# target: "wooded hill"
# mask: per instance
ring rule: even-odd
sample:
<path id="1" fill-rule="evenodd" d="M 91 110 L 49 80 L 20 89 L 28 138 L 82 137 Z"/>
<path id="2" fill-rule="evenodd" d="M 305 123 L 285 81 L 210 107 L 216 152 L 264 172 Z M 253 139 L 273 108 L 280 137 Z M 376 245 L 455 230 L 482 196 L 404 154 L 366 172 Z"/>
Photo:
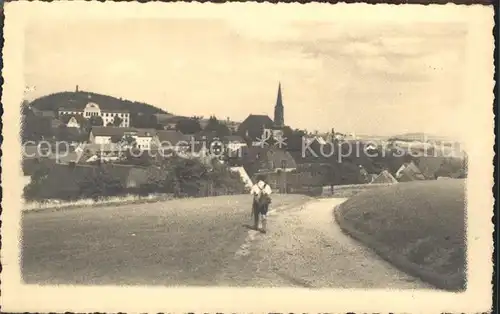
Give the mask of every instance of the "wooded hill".
<path id="1" fill-rule="evenodd" d="M 131 114 L 136 114 L 141 113 L 145 115 L 150 115 L 158 113 L 166 114 L 167 112 L 152 105 L 146 103 L 127 100 L 110 96 L 84 91 L 62 92 L 46 95 L 32 101 L 30 104 L 33 108 L 40 110 L 44 110 L 57 112 L 60 107 L 67 107 L 83 109 L 87 103 L 92 102 L 97 103 L 101 109 L 114 110 L 126 110 Z"/>

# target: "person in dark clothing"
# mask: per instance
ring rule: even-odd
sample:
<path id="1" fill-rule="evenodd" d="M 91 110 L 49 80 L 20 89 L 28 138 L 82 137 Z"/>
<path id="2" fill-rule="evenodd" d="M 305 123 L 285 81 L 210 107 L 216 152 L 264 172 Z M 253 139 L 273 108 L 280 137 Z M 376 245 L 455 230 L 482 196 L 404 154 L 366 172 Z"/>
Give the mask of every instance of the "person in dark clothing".
<path id="1" fill-rule="evenodd" d="M 252 210 L 254 221 L 254 228 L 258 231 L 259 222 L 259 218 L 262 218 L 262 227 L 261 231 L 264 233 L 266 232 L 267 224 L 267 214 L 271 200 L 270 195 L 272 191 L 269 185 L 265 181 L 265 177 L 259 176 L 257 179 L 257 183 L 252 186 L 251 193 L 253 197 Z"/>

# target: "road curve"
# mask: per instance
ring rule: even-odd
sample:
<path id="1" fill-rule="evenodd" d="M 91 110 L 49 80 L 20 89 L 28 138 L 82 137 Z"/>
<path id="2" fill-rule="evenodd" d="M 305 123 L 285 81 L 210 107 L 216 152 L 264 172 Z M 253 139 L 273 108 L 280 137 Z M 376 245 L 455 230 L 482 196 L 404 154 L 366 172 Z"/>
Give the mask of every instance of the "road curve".
<path id="1" fill-rule="evenodd" d="M 429 285 L 396 269 L 391 265 L 379 257 L 372 251 L 343 233 L 334 221 L 333 208 L 342 202 L 342 199 L 324 199 L 311 202 L 289 211 L 271 214 L 269 218 L 269 232 L 265 235 L 260 235 L 250 230 L 242 255 L 239 250 L 234 258 L 236 262 L 226 269 L 221 275 L 219 284 L 234 286 L 256 286 L 260 287 L 291 286 L 313 288 L 374 288 L 413 289 L 435 289 Z"/>
<path id="2" fill-rule="evenodd" d="M 269 217 L 269 233 L 263 234 L 248 229 L 244 224 L 250 222 L 247 198 L 224 197 L 192 200 L 178 200 L 161 203 L 71 210 L 51 213 L 35 213 L 23 215 L 23 247 L 22 268 L 23 278 L 27 283 L 50 284 L 70 284 L 93 285 L 100 284 L 123 285 L 209 285 L 269 287 L 276 286 L 359 288 L 429 288 L 431 287 L 397 270 L 372 252 L 342 233 L 333 220 L 332 209 L 340 201 L 335 199 L 304 201 L 294 196 L 293 201 L 277 201 Z"/>

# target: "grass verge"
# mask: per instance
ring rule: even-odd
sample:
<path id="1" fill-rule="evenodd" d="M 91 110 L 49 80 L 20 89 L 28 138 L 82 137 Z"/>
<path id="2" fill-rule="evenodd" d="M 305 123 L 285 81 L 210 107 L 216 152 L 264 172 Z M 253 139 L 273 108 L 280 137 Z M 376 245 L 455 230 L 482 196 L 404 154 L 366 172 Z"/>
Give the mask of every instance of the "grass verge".
<path id="1" fill-rule="evenodd" d="M 55 201 L 41 202 L 32 202 L 26 203 L 23 207 L 23 212 L 28 212 L 51 211 L 84 207 L 93 206 L 108 206 L 119 205 L 134 204 L 147 203 L 170 200 L 174 198 L 171 194 L 155 194 L 153 195 L 145 196 L 129 195 L 118 197 L 111 197 L 95 201 L 91 199 L 84 199 L 66 202 L 64 201 L 59 202 Z"/>
<path id="2" fill-rule="evenodd" d="M 145 196 L 129 195 L 118 197 L 111 197 L 96 201 L 89 199 L 84 199 L 67 202 L 57 202 L 53 201 L 43 202 L 32 202 L 24 204 L 22 211 L 25 212 L 33 212 L 54 211 L 70 209 L 76 209 L 84 207 L 95 206 L 101 207 L 110 206 L 134 204 L 142 204 L 166 201 L 177 199 L 171 194 L 151 194 L 153 195 Z M 273 194 L 273 199 L 278 201 L 281 206 L 295 205 L 296 199 L 303 200 L 304 203 L 312 199 L 310 197 L 297 194 L 291 194 L 287 197 L 286 194 Z M 196 197 L 188 197 L 189 199 Z"/>
<path id="3" fill-rule="evenodd" d="M 376 251 L 380 256 L 402 270 L 423 280 L 441 289 L 456 291 L 463 291 L 466 287 L 466 237 L 465 214 L 465 180 L 452 180 L 424 181 L 399 184 L 389 187 L 365 192 L 353 197 L 337 207 L 334 212 L 336 220 L 344 232 Z"/>

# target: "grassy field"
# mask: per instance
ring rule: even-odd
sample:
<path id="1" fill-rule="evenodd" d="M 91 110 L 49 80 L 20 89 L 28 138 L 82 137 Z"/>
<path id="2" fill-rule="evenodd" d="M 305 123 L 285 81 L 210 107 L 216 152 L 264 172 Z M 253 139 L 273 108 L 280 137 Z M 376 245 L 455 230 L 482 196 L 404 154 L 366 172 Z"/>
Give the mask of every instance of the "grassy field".
<path id="1" fill-rule="evenodd" d="M 27 202 L 22 206 L 22 211 L 39 211 L 60 210 L 64 210 L 72 208 L 77 208 L 89 206 L 112 206 L 144 203 L 164 201 L 170 200 L 174 198 L 171 194 L 157 194 L 155 195 L 142 196 L 136 195 L 129 195 L 113 197 L 108 197 L 104 199 L 96 201 L 91 199 L 83 199 L 71 201 L 48 200 L 44 202 L 39 202 L 35 201 L 31 202 Z"/>
<path id="2" fill-rule="evenodd" d="M 365 192 L 353 197 L 341 205 L 335 212 L 337 220 L 343 230 L 375 250 L 384 258 L 388 260 L 398 267 L 442 289 L 455 290 L 465 290 L 466 274 L 465 193 L 465 180 L 448 179 L 450 180 L 424 181 L 398 184 L 390 187 Z"/>
<path id="3" fill-rule="evenodd" d="M 217 276 L 234 257 L 234 253 L 244 241 L 249 231 L 244 225 L 251 223 L 251 195 L 245 195 L 201 198 L 179 199 L 154 203 L 107 206 L 88 206 L 66 210 L 35 212 L 31 211 L 24 212 L 22 218 L 22 273 L 25 283 L 50 284 L 74 284 L 89 285 L 93 284 L 134 285 L 142 284 L 153 285 L 215 285 Z M 279 208 L 299 205 L 311 199 L 300 195 L 274 195 L 272 207 Z"/>

